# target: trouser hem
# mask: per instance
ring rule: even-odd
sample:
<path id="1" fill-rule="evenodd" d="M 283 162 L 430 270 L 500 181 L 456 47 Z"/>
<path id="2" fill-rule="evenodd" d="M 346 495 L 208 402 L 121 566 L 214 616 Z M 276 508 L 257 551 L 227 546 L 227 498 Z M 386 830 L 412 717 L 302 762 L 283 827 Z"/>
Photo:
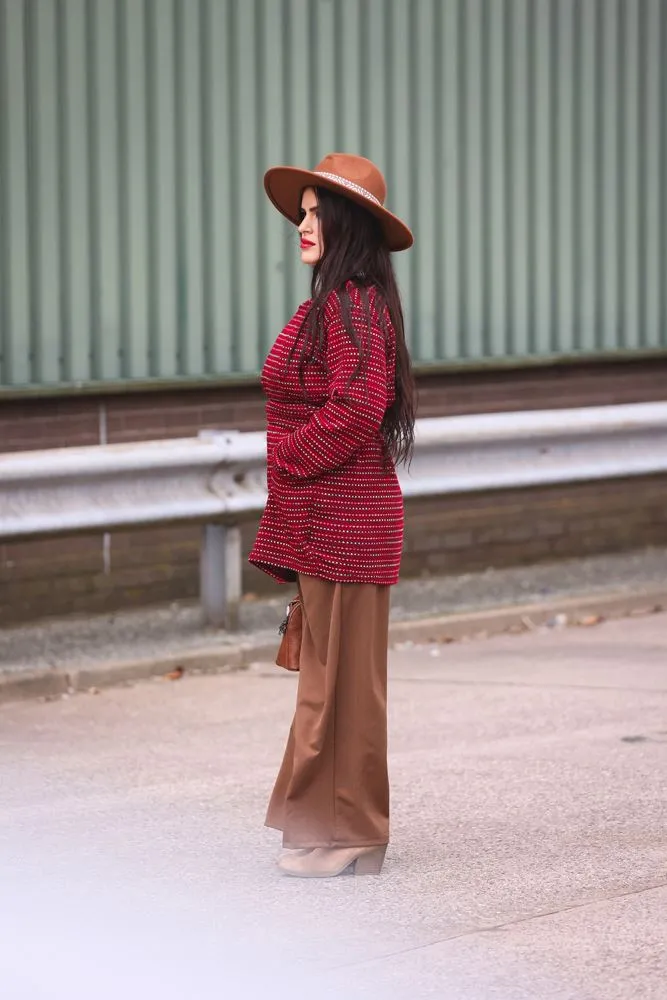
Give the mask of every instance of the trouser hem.
<path id="1" fill-rule="evenodd" d="M 379 839 L 365 840 L 344 841 L 336 840 L 308 840 L 294 839 L 286 838 L 283 834 L 283 842 L 282 846 L 286 849 L 344 848 L 363 847 L 379 847 L 388 845 L 388 840 L 377 840 Z M 282 833 L 282 828 L 275 824 L 270 822 L 264 822 L 267 828 L 274 829 Z"/>

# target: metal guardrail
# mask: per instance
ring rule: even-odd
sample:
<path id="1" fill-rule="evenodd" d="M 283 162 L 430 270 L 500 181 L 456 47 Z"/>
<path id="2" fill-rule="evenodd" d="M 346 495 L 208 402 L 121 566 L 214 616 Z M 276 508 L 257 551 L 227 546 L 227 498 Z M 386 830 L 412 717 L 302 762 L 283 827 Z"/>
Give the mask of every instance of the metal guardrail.
<path id="1" fill-rule="evenodd" d="M 240 523 L 262 511 L 266 497 L 265 434 L 204 430 L 198 438 L 17 453 L 0 456 L 0 541 L 193 522 L 203 524 L 201 554 L 201 599 L 207 619 L 213 624 L 236 628 L 241 595 L 242 561 Z M 635 476 L 667 471 L 667 402 L 603 407 L 478 415 L 418 420 L 415 454 L 410 470 L 401 471 L 401 483 L 406 498 L 564 482 Z"/>

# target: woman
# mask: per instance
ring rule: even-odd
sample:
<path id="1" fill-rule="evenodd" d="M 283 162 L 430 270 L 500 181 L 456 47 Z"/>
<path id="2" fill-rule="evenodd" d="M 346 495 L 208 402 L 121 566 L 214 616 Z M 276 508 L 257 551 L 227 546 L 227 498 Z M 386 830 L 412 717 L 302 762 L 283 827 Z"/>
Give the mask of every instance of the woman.
<path id="1" fill-rule="evenodd" d="M 411 231 L 384 207 L 385 183 L 379 169 L 363 157 L 331 153 L 312 171 L 288 167 L 271 168 L 265 176 L 265 189 L 277 209 L 299 227 L 302 261 L 313 268 L 311 298 L 300 306 L 271 349 L 261 377 L 267 400 L 268 501 L 249 560 L 281 582 L 297 581 L 303 608 L 303 628 L 296 710 L 283 761 L 269 805 L 266 824 L 282 831 L 285 852 L 278 864 L 287 875 L 329 878 L 352 868 L 356 874 L 380 873 L 389 836 L 386 703 L 389 587 L 397 582 L 403 536 L 403 502 L 394 464 L 410 457 L 414 433 L 414 385 L 404 335 L 402 308 L 389 252 L 412 246 Z"/>

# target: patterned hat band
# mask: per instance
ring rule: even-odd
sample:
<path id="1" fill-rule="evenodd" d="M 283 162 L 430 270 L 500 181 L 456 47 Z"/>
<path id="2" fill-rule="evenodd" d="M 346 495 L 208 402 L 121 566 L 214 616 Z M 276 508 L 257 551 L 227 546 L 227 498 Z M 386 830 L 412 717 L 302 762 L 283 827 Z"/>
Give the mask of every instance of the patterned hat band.
<path id="1" fill-rule="evenodd" d="M 316 170 L 315 173 L 347 188 L 361 195 L 371 201 L 379 207 L 383 207 L 382 202 L 366 189 L 342 176 L 324 171 Z"/>

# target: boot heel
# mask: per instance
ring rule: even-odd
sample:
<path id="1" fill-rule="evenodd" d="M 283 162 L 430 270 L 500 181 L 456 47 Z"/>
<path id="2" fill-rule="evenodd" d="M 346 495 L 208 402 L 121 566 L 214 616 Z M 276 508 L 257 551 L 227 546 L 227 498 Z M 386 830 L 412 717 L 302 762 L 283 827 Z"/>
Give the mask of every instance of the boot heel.
<path id="1" fill-rule="evenodd" d="M 378 875 L 381 873 L 386 852 L 386 844 L 363 854 L 356 861 L 354 867 L 354 875 Z"/>

